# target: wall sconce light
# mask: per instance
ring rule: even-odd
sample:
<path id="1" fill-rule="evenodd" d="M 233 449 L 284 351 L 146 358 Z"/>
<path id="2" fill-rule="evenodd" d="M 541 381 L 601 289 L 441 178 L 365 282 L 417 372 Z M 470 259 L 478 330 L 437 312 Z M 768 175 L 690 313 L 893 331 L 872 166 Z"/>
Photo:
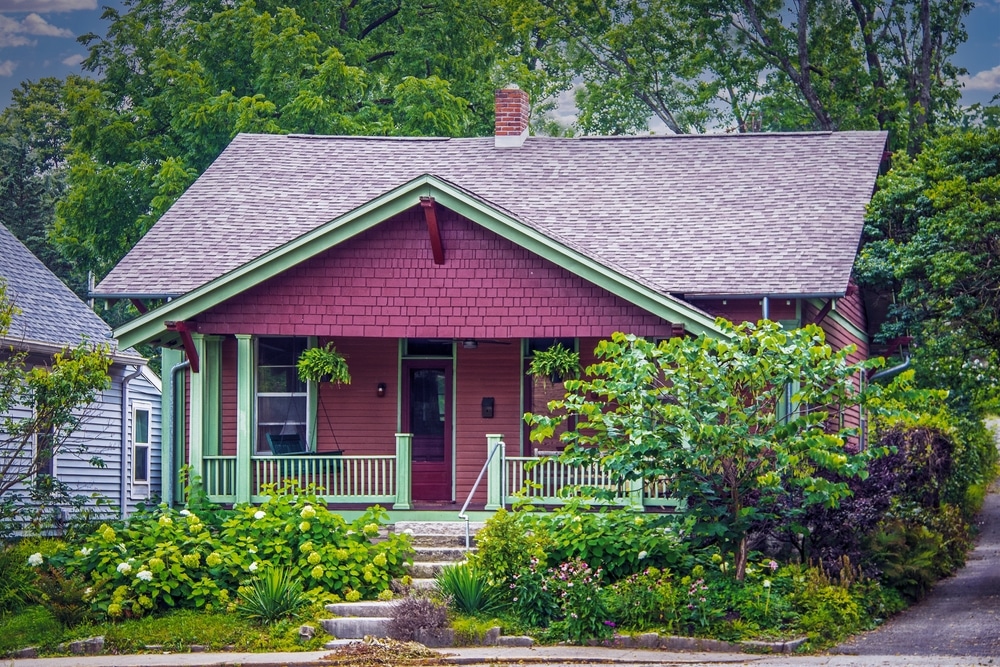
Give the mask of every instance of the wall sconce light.
<path id="1" fill-rule="evenodd" d="M 386 394 L 386 383 L 381 382 L 377 384 L 377 388 L 376 392 L 378 397 L 383 398 Z"/>

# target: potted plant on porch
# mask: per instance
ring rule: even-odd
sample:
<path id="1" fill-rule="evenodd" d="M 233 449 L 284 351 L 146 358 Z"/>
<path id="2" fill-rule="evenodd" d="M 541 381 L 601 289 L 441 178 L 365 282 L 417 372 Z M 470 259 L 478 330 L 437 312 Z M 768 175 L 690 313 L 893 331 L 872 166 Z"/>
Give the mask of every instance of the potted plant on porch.
<path id="1" fill-rule="evenodd" d="M 534 351 L 529 367 L 528 374 L 545 381 L 546 379 L 554 384 L 562 382 L 564 378 L 575 378 L 579 376 L 580 357 L 578 352 L 572 351 L 558 342 L 545 350 Z"/>
<path id="2" fill-rule="evenodd" d="M 298 360 L 297 367 L 299 377 L 302 381 L 329 382 L 336 384 L 349 384 L 351 379 L 345 357 L 336 350 L 333 342 L 328 342 L 325 346 L 308 348 L 303 351 Z"/>

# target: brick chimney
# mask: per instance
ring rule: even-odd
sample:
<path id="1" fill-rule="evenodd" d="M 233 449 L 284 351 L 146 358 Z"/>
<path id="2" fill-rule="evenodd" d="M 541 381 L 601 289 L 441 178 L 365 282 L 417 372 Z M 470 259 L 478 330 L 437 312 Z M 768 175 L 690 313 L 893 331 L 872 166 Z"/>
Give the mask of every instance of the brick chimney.
<path id="1" fill-rule="evenodd" d="M 530 103 L 528 95 L 525 91 L 519 89 L 515 84 L 511 84 L 508 88 L 495 90 L 495 147 L 502 148 L 521 147 L 528 135 L 528 128 L 530 112 Z"/>

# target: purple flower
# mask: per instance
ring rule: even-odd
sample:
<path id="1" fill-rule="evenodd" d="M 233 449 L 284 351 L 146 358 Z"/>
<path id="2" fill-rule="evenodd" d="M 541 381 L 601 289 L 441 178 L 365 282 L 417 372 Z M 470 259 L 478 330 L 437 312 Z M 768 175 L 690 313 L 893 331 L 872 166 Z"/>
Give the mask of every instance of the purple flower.
<path id="1" fill-rule="evenodd" d="M 773 560 L 772 560 L 768 563 L 768 567 L 773 571 L 777 570 L 779 566 L 777 562 Z"/>

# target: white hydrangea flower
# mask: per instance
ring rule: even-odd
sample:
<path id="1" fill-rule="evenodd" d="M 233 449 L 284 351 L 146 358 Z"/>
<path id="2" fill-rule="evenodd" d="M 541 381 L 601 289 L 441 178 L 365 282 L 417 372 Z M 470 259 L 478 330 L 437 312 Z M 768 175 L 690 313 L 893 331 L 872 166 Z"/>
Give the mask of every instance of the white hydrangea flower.
<path id="1" fill-rule="evenodd" d="M 766 588 L 770 588 L 771 586 L 771 581 L 766 579 L 763 582 L 763 587 Z"/>
<path id="2" fill-rule="evenodd" d="M 84 547 L 80 549 L 80 554 L 85 557 L 90 555 L 92 553 L 92 549 L 89 547 Z"/>
<path id="3" fill-rule="evenodd" d="M 130 572 L 132 568 L 128 562 L 121 562 L 116 568 L 119 573 L 126 574 Z"/>
<path id="4" fill-rule="evenodd" d="M 255 512 L 253 516 L 255 520 L 259 520 L 263 519 L 266 515 L 266 514 L 263 510 L 259 510 Z"/>
<path id="5" fill-rule="evenodd" d="M 647 550 L 643 550 L 638 553 L 638 559 L 641 560 L 645 559 L 648 555 Z"/>
<path id="6" fill-rule="evenodd" d="M 138 572 L 136 576 L 140 580 L 148 582 L 152 580 L 153 576 L 152 572 L 148 570 L 143 570 Z"/>
<path id="7" fill-rule="evenodd" d="M 28 558 L 28 565 L 35 567 L 42 565 L 44 561 L 44 558 L 40 552 L 32 553 Z"/>
<path id="8" fill-rule="evenodd" d="M 182 516 L 186 517 L 190 515 L 191 513 L 188 509 L 183 509 L 179 511 L 179 515 Z"/>
<path id="9" fill-rule="evenodd" d="M 256 572 L 258 568 L 258 562 L 254 562 L 250 564 L 249 568 L 248 568 L 250 572 Z"/>

